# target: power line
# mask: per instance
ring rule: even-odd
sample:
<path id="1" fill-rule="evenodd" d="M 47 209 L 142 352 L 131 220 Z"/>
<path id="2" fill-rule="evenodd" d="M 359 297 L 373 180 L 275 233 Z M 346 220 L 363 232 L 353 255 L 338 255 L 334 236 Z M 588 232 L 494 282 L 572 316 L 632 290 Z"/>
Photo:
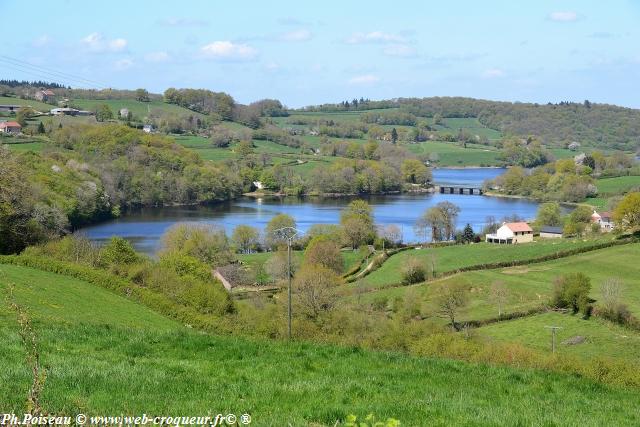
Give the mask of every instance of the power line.
<path id="1" fill-rule="evenodd" d="M 85 78 L 81 76 L 64 72 L 47 67 L 32 64 L 28 62 L 15 58 L 10 57 L 6 55 L 0 55 L 0 61 L 6 64 L 28 69 L 23 71 L 30 71 L 32 74 L 36 72 L 47 76 L 47 78 L 52 78 L 52 76 L 56 78 L 61 78 L 67 81 L 74 82 L 77 84 L 87 85 L 100 88 L 106 88 L 110 86 L 95 80 Z"/>

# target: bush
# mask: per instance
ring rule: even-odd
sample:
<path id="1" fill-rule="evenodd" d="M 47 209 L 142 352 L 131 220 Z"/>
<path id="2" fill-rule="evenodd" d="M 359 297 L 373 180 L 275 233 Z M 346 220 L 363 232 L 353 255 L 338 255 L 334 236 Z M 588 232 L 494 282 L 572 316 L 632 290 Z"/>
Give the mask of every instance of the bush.
<path id="1" fill-rule="evenodd" d="M 410 257 L 407 261 L 403 268 L 402 273 L 402 284 L 407 285 L 422 282 L 426 280 L 427 276 L 427 269 L 420 261 L 417 257 Z"/>
<path id="2" fill-rule="evenodd" d="M 580 311 L 588 318 L 591 313 L 590 301 L 588 295 L 591 288 L 590 280 L 584 273 L 578 272 L 563 275 L 556 279 L 552 303 L 556 308 L 570 308 L 574 315 Z"/>
<path id="3" fill-rule="evenodd" d="M 126 240 L 120 237 L 112 237 L 109 241 L 109 243 L 102 248 L 100 252 L 101 258 L 107 265 L 126 265 L 135 263 L 140 261 L 140 257 L 135 251 L 131 244 Z"/>

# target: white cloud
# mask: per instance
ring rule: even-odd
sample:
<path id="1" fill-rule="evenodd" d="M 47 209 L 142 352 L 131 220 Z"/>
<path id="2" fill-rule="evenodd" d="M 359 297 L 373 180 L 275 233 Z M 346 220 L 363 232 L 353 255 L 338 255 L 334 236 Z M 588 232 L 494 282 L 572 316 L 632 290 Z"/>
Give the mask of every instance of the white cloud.
<path id="1" fill-rule="evenodd" d="M 257 54 L 257 50 L 248 45 L 239 43 L 234 43 L 230 41 L 215 41 L 200 48 L 201 52 L 204 57 L 220 60 L 239 61 L 252 60 Z"/>
<path id="2" fill-rule="evenodd" d="M 126 58 L 125 59 L 121 59 L 115 62 L 114 65 L 117 70 L 125 70 L 131 68 L 134 64 L 133 60 Z"/>
<path id="3" fill-rule="evenodd" d="M 379 77 L 375 76 L 376 75 L 366 74 L 368 75 L 363 75 L 354 77 L 349 80 L 348 83 L 354 85 L 368 85 L 373 84 L 379 81 Z"/>
<path id="4" fill-rule="evenodd" d="M 383 51 L 384 55 L 393 56 L 408 57 L 415 56 L 416 53 L 414 48 L 404 44 L 391 44 L 393 45 L 386 46 Z"/>
<path id="5" fill-rule="evenodd" d="M 125 50 L 128 44 L 127 40 L 123 38 L 119 38 L 108 40 L 102 34 L 95 32 L 88 35 L 80 40 L 81 44 L 90 50 L 94 52 L 120 52 Z"/>
<path id="6" fill-rule="evenodd" d="M 48 35 L 47 34 L 43 34 L 32 41 L 32 45 L 35 47 L 43 47 L 48 45 L 52 42 L 52 38 Z"/>
<path id="7" fill-rule="evenodd" d="M 405 42 L 405 38 L 398 35 L 378 31 L 366 33 L 353 33 L 350 37 L 346 39 L 346 43 L 350 44 L 373 43 L 383 44 L 386 43 L 401 43 Z"/>
<path id="8" fill-rule="evenodd" d="M 159 21 L 160 25 L 175 27 L 201 27 L 208 26 L 209 22 L 205 20 L 190 18 L 171 17 Z"/>
<path id="9" fill-rule="evenodd" d="M 171 59 L 170 55 L 166 52 L 162 51 L 157 51 L 159 52 L 152 52 L 145 55 L 145 60 L 148 62 L 166 62 L 170 60 Z"/>
<path id="10" fill-rule="evenodd" d="M 573 22 L 577 20 L 578 16 L 576 12 L 572 11 L 555 11 L 557 12 L 552 12 L 549 16 L 549 17 L 552 21 L 561 22 Z"/>
<path id="11" fill-rule="evenodd" d="M 271 61 L 265 64 L 265 68 L 269 71 L 277 71 L 280 67 L 278 63 Z"/>
<path id="12" fill-rule="evenodd" d="M 113 40 L 109 41 L 108 46 L 110 50 L 115 51 L 120 51 L 124 50 L 127 46 L 128 43 L 126 39 L 120 38 L 118 38 Z"/>
<path id="13" fill-rule="evenodd" d="M 483 78 L 491 79 L 494 78 L 500 78 L 505 76 L 507 74 L 501 69 L 496 68 L 492 68 L 484 71 L 483 75 L 482 73 Z"/>
<path id="14" fill-rule="evenodd" d="M 310 40 L 313 36 L 312 32 L 307 29 L 300 29 L 292 31 L 281 34 L 278 38 L 283 41 L 297 42 L 302 41 L 306 41 Z"/>

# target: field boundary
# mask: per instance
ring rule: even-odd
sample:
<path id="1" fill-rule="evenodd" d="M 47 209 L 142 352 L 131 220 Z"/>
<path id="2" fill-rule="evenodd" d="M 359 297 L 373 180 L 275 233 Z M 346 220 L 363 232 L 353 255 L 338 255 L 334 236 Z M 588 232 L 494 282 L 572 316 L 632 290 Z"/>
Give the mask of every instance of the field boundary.
<path id="1" fill-rule="evenodd" d="M 447 278 L 461 273 L 475 271 L 491 270 L 540 263 L 568 257 L 611 247 L 636 243 L 640 242 L 640 238 L 632 237 L 622 239 L 609 241 L 596 244 L 589 246 L 561 251 L 533 258 L 518 260 L 478 264 L 452 270 L 441 273 L 432 279 L 419 283 L 408 285 L 404 285 L 400 283 L 396 283 L 369 289 L 359 289 L 359 293 L 370 293 L 390 289 L 405 287 L 417 286 Z"/>

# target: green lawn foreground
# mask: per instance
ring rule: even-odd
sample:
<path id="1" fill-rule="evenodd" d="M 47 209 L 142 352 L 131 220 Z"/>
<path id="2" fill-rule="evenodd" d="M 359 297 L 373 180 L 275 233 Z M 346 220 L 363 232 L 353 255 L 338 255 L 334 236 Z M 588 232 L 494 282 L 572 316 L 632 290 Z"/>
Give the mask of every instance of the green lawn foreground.
<path id="1" fill-rule="evenodd" d="M 167 414 L 250 413 L 255 426 L 310 425 L 333 425 L 350 413 L 362 416 L 372 412 L 379 418 L 395 417 L 405 425 L 503 425 L 506 419 L 511 425 L 561 425 L 570 420 L 577 425 L 637 425 L 640 421 L 637 405 L 637 390 L 610 387 L 572 376 L 420 358 L 304 343 L 282 343 L 212 336 L 187 329 L 139 305 L 81 281 L 24 267 L 1 265 L 0 291 L 5 298 L 8 282 L 15 282 L 15 299 L 31 313 L 38 336 L 42 362 L 48 372 L 41 403 L 47 412 L 61 414 L 121 414 Z M 0 407 L 5 412 L 22 412 L 31 380 L 13 313 L 3 304 L 0 310 L 0 334 L 4 345 L 0 347 Z"/>

